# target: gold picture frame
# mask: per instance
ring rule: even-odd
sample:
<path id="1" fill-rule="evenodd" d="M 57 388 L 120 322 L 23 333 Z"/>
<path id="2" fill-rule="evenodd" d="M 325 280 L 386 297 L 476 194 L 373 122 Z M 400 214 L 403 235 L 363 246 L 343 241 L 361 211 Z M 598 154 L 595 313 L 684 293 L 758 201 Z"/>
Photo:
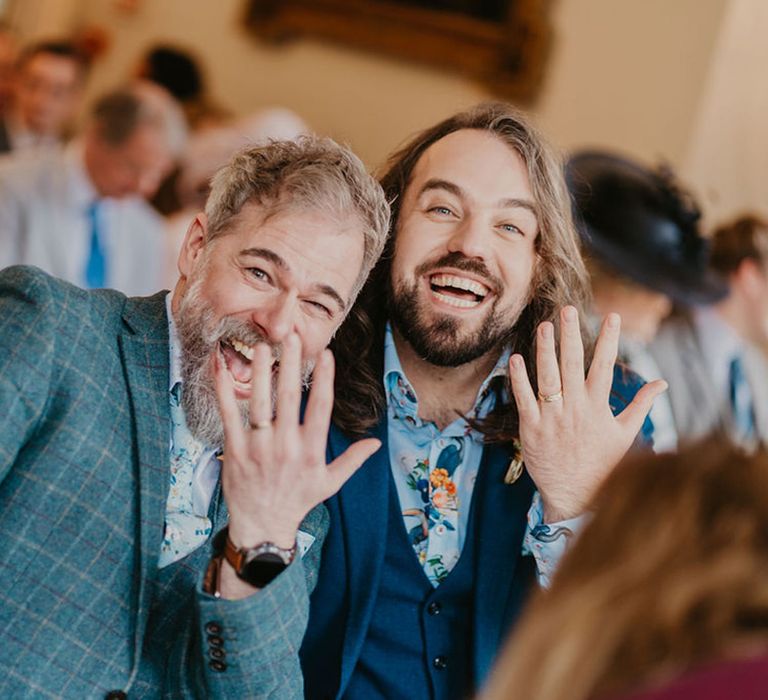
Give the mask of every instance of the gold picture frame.
<path id="1" fill-rule="evenodd" d="M 497 95 L 527 103 L 534 101 L 541 84 L 552 35 L 549 19 L 549 0 L 491 0 L 487 2 L 467 0 L 415 0 L 411 2 L 404 0 L 248 0 L 245 24 L 258 36 L 271 42 L 281 42 L 302 36 L 311 36 L 408 60 L 441 67 L 479 80 Z"/>

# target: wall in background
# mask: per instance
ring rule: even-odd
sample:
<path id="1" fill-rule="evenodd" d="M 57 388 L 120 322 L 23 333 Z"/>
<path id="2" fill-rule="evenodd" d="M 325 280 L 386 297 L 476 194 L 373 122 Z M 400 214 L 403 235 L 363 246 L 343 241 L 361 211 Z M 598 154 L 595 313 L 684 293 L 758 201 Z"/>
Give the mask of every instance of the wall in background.
<path id="1" fill-rule="evenodd" d="M 51 33 L 58 24 L 63 30 L 86 24 L 104 26 L 111 34 L 112 46 L 92 74 L 91 93 L 99 92 L 130 73 L 143 49 L 158 41 L 170 41 L 194 50 L 206 65 L 214 98 L 237 113 L 246 113 L 264 106 L 281 105 L 297 111 L 318 131 L 350 143 L 370 166 L 377 166 L 391 150 L 418 129 L 490 95 L 474 82 L 433 69 L 306 39 L 279 47 L 266 46 L 253 39 L 242 26 L 244 0 L 15 0 L 26 14 L 21 23 L 27 37 Z M 723 41 L 738 6 L 761 6 L 761 0 L 645 0 L 641 3 L 610 0 L 552 0 L 555 39 L 547 77 L 538 102 L 530 108 L 537 122 L 555 143 L 566 149 L 590 146 L 614 148 L 648 161 L 666 160 L 684 171 L 698 185 L 707 181 L 698 174 L 711 169 L 710 160 L 713 125 L 722 119 L 711 112 L 734 108 L 722 104 L 716 85 L 727 81 L 734 63 L 724 57 Z M 765 54 L 765 8 L 752 17 L 752 41 Z M 754 64 L 741 78 L 741 96 L 755 71 Z"/>

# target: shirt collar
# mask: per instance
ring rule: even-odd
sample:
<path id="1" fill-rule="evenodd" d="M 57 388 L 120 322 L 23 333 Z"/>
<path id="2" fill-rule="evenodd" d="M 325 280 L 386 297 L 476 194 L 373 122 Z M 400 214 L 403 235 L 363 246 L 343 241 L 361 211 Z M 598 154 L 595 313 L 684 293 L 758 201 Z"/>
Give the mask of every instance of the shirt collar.
<path id="1" fill-rule="evenodd" d="M 169 379 L 169 392 L 178 383 L 182 382 L 181 367 L 181 348 L 173 315 L 171 302 L 173 292 L 168 292 L 165 299 L 166 309 L 168 321 L 169 343 L 170 366 Z"/>
<path id="2" fill-rule="evenodd" d="M 421 423 L 418 414 L 418 398 L 415 390 L 408 380 L 403 370 L 398 356 L 390 322 L 386 325 L 384 351 L 384 367 L 383 380 L 387 402 L 393 412 L 399 417 L 409 417 L 417 424 Z M 499 357 L 493 368 L 480 387 L 473 407 L 468 417 L 484 418 L 495 406 L 495 395 L 489 391 L 491 382 L 498 377 L 506 378 L 508 374 L 508 364 L 511 353 L 510 349 L 506 347 Z"/>
<path id="3" fill-rule="evenodd" d="M 85 209 L 101 198 L 89 176 L 85 165 L 83 144 L 79 141 L 73 141 L 65 147 L 65 158 L 67 162 L 70 174 L 69 180 L 70 194 L 72 201 Z"/>
<path id="4" fill-rule="evenodd" d="M 722 319 L 712 307 L 697 307 L 694 311 L 694 321 L 702 348 L 703 353 L 712 366 L 728 365 L 733 358 L 742 354 L 744 347 L 744 343 L 738 334 L 727 322 Z"/>

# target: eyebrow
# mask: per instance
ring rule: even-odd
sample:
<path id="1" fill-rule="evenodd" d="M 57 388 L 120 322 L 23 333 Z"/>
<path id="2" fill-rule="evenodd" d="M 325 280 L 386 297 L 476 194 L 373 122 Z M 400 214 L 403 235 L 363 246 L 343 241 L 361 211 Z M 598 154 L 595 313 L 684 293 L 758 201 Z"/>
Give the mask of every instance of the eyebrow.
<path id="1" fill-rule="evenodd" d="M 282 271 L 289 272 L 289 266 L 283 258 L 272 250 L 264 248 L 248 248 L 240 251 L 240 257 L 254 257 L 261 258 L 270 262 Z M 316 283 L 312 285 L 312 289 L 331 298 L 337 305 L 342 313 L 346 311 L 347 305 L 341 296 L 332 286 L 322 283 Z"/>
<path id="2" fill-rule="evenodd" d="M 444 190 L 457 197 L 464 199 L 468 198 L 466 193 L 461 187 L 454 183 L 446 180 L 438 179 L 433 178 L 427 181 L 422 187 L 419 193 L 419 197 L 425 193 L 432 190 Z M 500 200 L 497 204 L 497 208 L 522 208 L 531 212 L 534 216 L 538 216 L 537 208 L 531 200 L 518 198 L 507 198 Z"/>

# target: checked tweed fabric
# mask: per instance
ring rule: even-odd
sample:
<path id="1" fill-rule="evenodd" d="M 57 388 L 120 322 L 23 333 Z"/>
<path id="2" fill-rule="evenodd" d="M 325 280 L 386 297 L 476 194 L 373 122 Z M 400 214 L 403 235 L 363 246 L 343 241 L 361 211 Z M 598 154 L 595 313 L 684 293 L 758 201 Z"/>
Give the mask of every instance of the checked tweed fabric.
<path id="1" fill-rule="evenodd" d="M 0 647 L 0 697 L 21 700 L 44 698 L 104 698 L 112 689 L 126 692 L 129 698 L 302 698 L 303 688 L 297 653 L 308 619 L 308 594 L 313 587 L 328 519 L 324 507 L 313 510 L 301 527 L 317 539 L 302 561 L 298 559 L 260 594 L 237 601 L 216 600 L 200 591 L 200 581 L 209 555 L 208 544 L 162 570 L 157 567 L 169 484 L 169 345 L 164 293 L 147 298 L 128 298 L 111 290 L 85 291 L 30 267 L 17 266 L 0 271 Z M 208 640 L 211 622 L 216 622 L 226 655 L 226 671 L 212 670 Z M 212 514 L 217 525 L 223 525 L 224 515 Z"/>

